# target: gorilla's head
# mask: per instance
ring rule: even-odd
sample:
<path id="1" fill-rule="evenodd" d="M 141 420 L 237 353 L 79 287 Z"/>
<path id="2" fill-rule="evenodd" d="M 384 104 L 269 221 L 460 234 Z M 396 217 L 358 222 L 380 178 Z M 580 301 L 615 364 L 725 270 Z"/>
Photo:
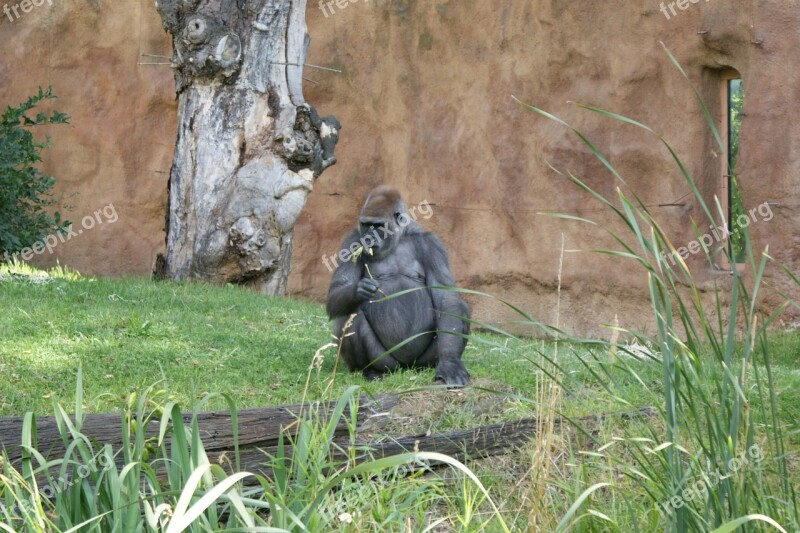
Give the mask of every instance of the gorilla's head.
<path id="1" fill-rule="evenodd" d="M 359 228 L 366 251 L 379 258 L 388 255 L 395 247 L 401 238 L 409 219 L 405 205 L 399 192 L 395 189 L 385 185 L 381 185 L 372 190 L 368 196 L 361 211 L 359 219 Z"/>

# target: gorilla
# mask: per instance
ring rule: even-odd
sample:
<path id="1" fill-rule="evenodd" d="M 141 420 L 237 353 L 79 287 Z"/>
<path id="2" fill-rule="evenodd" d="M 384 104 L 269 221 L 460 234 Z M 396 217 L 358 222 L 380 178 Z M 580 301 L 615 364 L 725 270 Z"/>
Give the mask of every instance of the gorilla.
<path id="1" fill-rule="evenodd" d="M 399 192 L 389 186 L 378 186 L 369 194 L 360 213 L 358 229 L 352 230 L 344 239 L 340 250 L 352 252 L 353 259 L 339 264 L 332 276 L 327 299 L 327 312 L 333 323 L 334 336 L 342 338 L 341 357 L 351 371 L 360 371 L 370 381 L 399 368 L 422 367 L 436 367 L 436 378 L 449 386 L 463 386 L 469 384 L 469 375 L 460 359 L 467 341 L 461 336 L 469 333 L 469 323 L 460 317 L 469 318 L 469 308 L 456 292 L 429 288 L 433 286 L 454 286 L 445 248 L 436 236 L 423 230 L 409 215 Z M 393 298 L 381 299 L 409 289 L 417 289 Z M 404 341 L 408 341 L 388 354 L 384 354 Z M 343 333 L 353 314 L 352 322 Z"/>

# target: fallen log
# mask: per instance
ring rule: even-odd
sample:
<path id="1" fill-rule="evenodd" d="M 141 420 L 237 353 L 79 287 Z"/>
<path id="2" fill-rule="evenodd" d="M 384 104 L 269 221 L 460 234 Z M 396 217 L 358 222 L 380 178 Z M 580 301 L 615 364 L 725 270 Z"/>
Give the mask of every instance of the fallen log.
<path id="1" fill-rule="evenodd" d="M 237 411 L 238 429 L 238 443 L 241 448 L 261 446 L 268 447 L 277 443 L 280 433 L 293 425 L 303 411 L 308 411 L 310 404 L 297 404 L 285 406 L 245 409 Z M 201 412 L 197 416 L 201 440 L 206 451 L 223 453 L 235 449 L 230 411 Z M 109 443 L 116 452 L 122 444 L 123 413 L 111 414 L 85 414 L 81 430 L 98 449 Z M 37 450 L 47 459 L 63 458 L 65 446 L 54 417 L 36 417 Z M 12 464 L 17 464 L 21 456 L 21 445 L 24 417 L 0 418 L 0 450 L 4 449 Z M 359 402 L 358 417 L 359 422 L 374 414 L 391 409 L 397 402 L 395 395 L 378 395 L 374 401 L 363 396 Z M 147 437 L 158 437 L 159 419 L 149 420 L 146 430 Z M 322 402 L 319 412 L 322 417 L 330 415 L 337 402 Z M 347 435 L 348 431 L 344 420 L 340 420 L 335 432 L 337 436 Z M 193 413 L 183 413 L 183 422 L 189 426 Z"/>
<path id="2" fill-rule="evenodd" d="M 512 452 L 527 444 L 545 422 L 535 418 L 524 418 L 512 421 L 492 424 L 465 430 L 454 431 L 438 434 L 424 434 L 386 439 L 382 442 L 360 443 L 369 448 L 369 456 L 378 458 L 411 452 L 437 452 L 460 460 L 471 459 L 480 459 Z M 583 416 L 570 421 L 563 418 L 557 418 L 552 421 L 556 427 L 572 422 L 597 422 L 613 417 L 622 419 L 645 418 L 652 416 L 657 412 L 649 406 L 635 410 L 622 412 Z"/>
<path id="3" fill-rule="evenodd" d="M 461 461 L 468 459 L 481 459 L 513 452 L 526 445 L 544 423 L 537 418 L 524 418 L 517 420 L 486 425 L 470 429 L 453 431 L 436 434 L 424 434 L 396 437 L 386 437 L 380 441 L 365 441 L 357 438 L 354 444 L 360 451 L 354 461 L 358 463 L 410 452 L 435 452 L 450 456 Z M 276 445 L 256 448 L 240 449 L 240 469 L 270 478 L 271 474 L 267 458 L 277 453 Z M 624 420 L 639 418 L 648 418 L 658 413 L 653 407 L 644 407 L 636 410 L 583 416 L 570 421 L 559 417 L 554 420 L 556 427 L 573 422 L 579 422 L 583 425 L 615 417 Z M 209 461 L 225 466 L 232 460 L 233 452 L 229 450 L 208 453 Z M 351 444 L 349 436 L 345 435 L 334 440 L 337 447 L 345 449 Z M 334 451 L 334 455 L 343 461 L 349 458 Z M 291 454 L 291 447 L 287 446 L 284 452 L 287 456 Z M 429 466 L 437 466 L 436 462 L 430 462 Z M 245 484 L 254 482 L 251 477 Z"/>
<path id="4" fill-rule="evenodd" d="M 357 417 L 357 436 L 354 442 L 343 420 L 339 421 L 334 434 L 332 454 L 340 460 L 352 459 L 339 452 L 353 445 L 359 450 L 355 459 L 356 463 L 409 452 L 437 452 L 460 460 L 485 458 L 514 451 L 525 445 L 537 432 L 544 422 L 534 418 L 527 418 L 436 434 L 421 434 L 365 440 L 358 436 L 358 430 L 368 420 L 385 420 L 387 411 L 396 405 L 397 397 L 393 395 L 381 395 L 372 400 L 361 397 Z M 238 410 L 239 442 L 239 469 L 271 478 L 270 457 L 277 455 L 278 441 L 282 428 L 286 437 L 284 451 L 287 457 L 292 453 L 291 444 L 294 433 L 291 428 L 302 412 L 308 410 L 309 404 Z M 235 461 L 230 411 L 203 412 L 197 415 L 203 446 L 210 462 L 221 465 L 227 472 L 233 472 Z M 122 442 L 122 414 L 117 414 L 86 415 L 81 431 L 98 447 L 109 443 L 116 452 Z M 38 449 L 48 460 L 63 457 L 64 445 L 53 417 L 37 418 Z M 0 447 L 4 448 L 13 463 L 19 461 L 23 417 L 0 418 Z M 613 417 L 622 419 L 645 418 L 655 415 L 656 409 L 645 407 L 636 410 L 579 417 L 572 422 L 590 423 Z M 320 412 L 323 416 L 331 414 L 336 402 L 322 402 Z M 148 423 L 148 435 L 157 436 L 158 421 Z M 571 421 L 557 417 L 553 422 L 557 427 Z M 184 420 L 188 425 L 193 415 L 184 412 Z M 246 478 L 245 484 L 255 484 L 255 478 Z M 164 476 L 163 468 L 157 467 L 159 478 Z"/>

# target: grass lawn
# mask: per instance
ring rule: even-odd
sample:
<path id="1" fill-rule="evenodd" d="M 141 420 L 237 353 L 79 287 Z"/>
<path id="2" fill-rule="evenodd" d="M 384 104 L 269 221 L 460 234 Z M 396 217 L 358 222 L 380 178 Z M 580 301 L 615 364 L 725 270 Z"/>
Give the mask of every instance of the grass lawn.
<path id="1" fill-rule="evenodd" d="M 332 341 L 329 324 L 322 305 L 297 300 L 266 297 L 241 288 L 188 283 L 154 282 L 145 278 L 98 279 L 54 272 L 44 283 L 22 278 L 0 278 L 0 298 L 5 304 L 0 323 L 0 416 L 20 415 L 30 410 L 39 415 L 51 414 L 54 400 L 67 407 L 73 405 L 78 365 L 83 365 L 86 408 L 91 412 L 119 411 L 129 395 L 160 381 L 186 408 L 209 392 L 230 394 L 240 408 L 300 402 L 315 352 Z M 534 340 L 507 339 L 495 334 L 481 333 L 476 336 L 485 342 L 470 342 L 463 357 L 476 385 L 504 392 L 507 400 L 492 419 L 500 420 L 525 415 L 536 386 L 537 363 L 541 353 L 553 356 L 555 344 Z M 613 397 L 596 384 L 591 374 L 596 362 L 585 365 L 579 361 L 588 349 L 562 344 L 559 349 L 559 364 L 568 372 L 567 389 L 561 409 L 570 416 L 620 410 L 620 399 L 639 407 L 659 401 L 661 370 L 659 365 L 627 358 L 637 369 L 641 383 L 622 371 Z M 773 371 L 780 386 L 778 397 L 788 421 L 800 418 L 800 370 L 796 369 L 800 345 L 800 333 L 775 334 Z M 404 392 L 433 384 L 433 370 L 401 371 L 373 384 L 338 365 L 330 398 L 356 383 L 371 392 Z M 307 396 L 318 400 L 334 375 L 336 348 L 327 347 L 320 372 L 312 372 Z M 226 408 L 222 400 L 212 403 L 212 408 Z M 464 424 L 442 420 L 442 427 Z"/>
<path id="2" fill-rule="evenodd" d="M 45 284 L 21 280 L 0 282 L 0 298 L 7 304 L 0 320 L 0 416 L 18 415 L 30 410 L 39 415 L 51 414 L 53 400 L 67 407 L 73 403 L 77 366 L 83 365 L 86 406 L 92 413 L 121 409 L 128 395 L 162 380 L 180 403 L 187 406 L 209 392 L 230 393 L 240 408 L 300 402 L 305 387 L 308 371 L 317 350 L 332 341 L 329 324 L 323 307 L 314 303 L 266 297 L 237 287 L 220 287 L 185 283 L 158 283 L 145 279 L 56 278 Z M 531 363 L 502 349 L 471 346 L 464 358 L 473 375 L 500 381 L 522 393 L 532 385 Z M 405 390 L 432 383 L 434 370 L 399 372 L 373 384 L 339 366 L 334 383 L 333 396 L 355 383 L 373 391 Z M 319 396 L 334 373 L 335 347 L 324 349 L 325 360 L 319 373 L 313 373 L 309 396 Z M 215 406 L 224 408 L 222 400 Z"/>
<path id="3" fill-rule="evenodd" d="M 298 300 L 270 298 L 231 285 L 223 288 L 201 284 L 157 282 L 146 279 L 101 279 L 54 275 L 46 282 L 36 283 L 23 278 L 0 280 L 0 299 L 7 304 L 0 318 L 0 416 L 20 415 L 29 410 L 39 415 L 51 414 L 54 400 L 67 407 L 74 403 L 75 378 L 79 364 L 83 367 L 86 408 L 91 412 L 115 411 L 123 407 L 128 395 L 160 381 L 184 407 L 210 392 L 229 393 L 240 408 L 295 403 L 302 399 L 309 368 L 317 350 L 333 340 L 323 306 Z M 493 344 L 471 343 L 463 356 L 476 383 L 527 398 L 533 397 L 538 350 L 551 355 L 554 345 L 540 341 L 507 339 L 483 333 L 479 337 Z M 401 371 L 373 384 L 339 366 L 334 380 L 333 397 L 354 383 L 375 392 L 405 391 L 433 384 L 433 370 Z M 598 390 L 579 384 L 586 371 L 567 347 L 563 347 L 561 357 L 574 374 L 574 403 L 565 409 L 575 414 L 595 412 L 604 401 Z M 319 373 L 313 371 L 308 392 L 313 400 L 320 396 L 334 374 L 335 347 L 322 350 L 325 358 Z M 634 404 L 647 403 L 649 393 L 632 382 L 629 400 Z M 654 365 L 643 364 L 643 372 L 656 382 L 659 375 Z M 525 412 L 525 402 L 519 402 L 518 413 L 497 412 L 497 420 Z M 224 409 L 222 399 L 211 407 Z"/>

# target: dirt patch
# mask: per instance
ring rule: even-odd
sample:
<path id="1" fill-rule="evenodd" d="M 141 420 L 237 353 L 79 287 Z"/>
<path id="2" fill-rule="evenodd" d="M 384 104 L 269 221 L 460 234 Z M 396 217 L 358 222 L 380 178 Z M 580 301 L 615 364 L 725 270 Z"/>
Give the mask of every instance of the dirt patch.
<path id="1" fill-rule="evenodd" d="M 394 436 L 429 435 L 433 433 L 470 428 L 532 415 L 526 412 L 520 402 L 514 399 L 514 394 L 508 385 L 486 378 L 473 379 L 472 386 L 463 389 L 429 388 L 422 389 L 402 395 L 395 406 L 387 412 L 378 414 L 367 421 L 359 431 L 359 438 L 373 442 Z"/>

